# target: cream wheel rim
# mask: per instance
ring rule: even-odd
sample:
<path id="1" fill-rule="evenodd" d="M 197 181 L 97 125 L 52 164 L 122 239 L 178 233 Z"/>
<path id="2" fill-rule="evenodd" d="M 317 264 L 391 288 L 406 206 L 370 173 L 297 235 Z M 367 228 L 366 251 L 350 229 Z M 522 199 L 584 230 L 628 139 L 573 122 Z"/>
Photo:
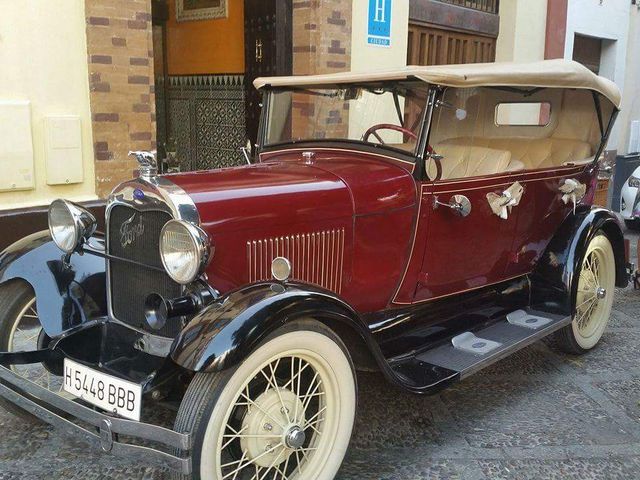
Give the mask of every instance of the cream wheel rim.
<path id="1" fill-rule="evenodd" d="M 235 396 L 235 400 L 228 409 L 223 432 L 218 441 L 218 479 L 223 480 L 243 480 L 306 479 L 315 478 L 327 460 L 337 433 L 339 413 L 338 385 L 330 365 L 323 357 L 311 351 L 303 349 L 283 352 L 270 358 L 256 369 Z"/>
<path id="2" fill-rule="evenodd" d="M 579 275 L 576 299 L 576 308 L 572 326 L 577 343 L 584 349 L 590 349 L 598 342 L 604 331 L 608 322 L 612 306 L 615 283 L 615 273 L 614 269 L 615 261 L 609 241 L 603 236 L 598 236 L 590 243 L 584 258 Z"/>

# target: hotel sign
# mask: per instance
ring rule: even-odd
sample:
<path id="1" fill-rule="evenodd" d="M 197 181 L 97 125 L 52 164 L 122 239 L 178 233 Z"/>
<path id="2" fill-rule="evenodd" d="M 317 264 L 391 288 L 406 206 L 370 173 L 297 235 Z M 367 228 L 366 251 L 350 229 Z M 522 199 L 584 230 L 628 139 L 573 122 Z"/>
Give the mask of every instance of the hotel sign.
<path id="1" fill-rule="evenodd" d="M 390 47 L 391 43 L 391 26 L 392 0 L 369 0 L 367 43 L 371 45 L 386 47 Z"/>

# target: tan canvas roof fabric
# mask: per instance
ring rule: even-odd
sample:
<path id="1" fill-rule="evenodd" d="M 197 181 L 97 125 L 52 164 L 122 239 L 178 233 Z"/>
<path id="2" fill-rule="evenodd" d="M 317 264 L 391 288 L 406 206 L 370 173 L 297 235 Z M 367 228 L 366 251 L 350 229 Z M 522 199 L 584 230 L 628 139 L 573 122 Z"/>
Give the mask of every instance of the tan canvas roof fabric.
<path id="1" fill-rule="evenodd" d="M 394 70 L 371 72 L 350 72 L 331 74 L 303 76 L 269 77 L 256 78 L 253 85 L 259 89 L 265 86 L 292 86 L 309 87 L 374 81 L 401 80 L 414 77 L 432 84 L 462 88 L 488 86 L 545 87 L 590 89 L 601 93 L 619 108 L 621 101 L 621 93 L 616 84 L 609 80 L 595 74 L 579 63 L 562 59 L 523 63 L 496 63 L 426 66 L 409 66 Z"/>

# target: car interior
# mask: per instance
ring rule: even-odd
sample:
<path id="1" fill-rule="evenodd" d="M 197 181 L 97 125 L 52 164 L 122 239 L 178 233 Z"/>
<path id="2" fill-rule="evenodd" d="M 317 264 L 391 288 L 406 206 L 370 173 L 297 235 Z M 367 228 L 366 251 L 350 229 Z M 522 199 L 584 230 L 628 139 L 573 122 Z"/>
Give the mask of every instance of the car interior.
<path id="1" fill-rule="evenodd" d="M 591 162 L 601 140 L 601 133 L 594 96 L 590 90 L 541 88 L 521 89 L 494 87 L 460 89 L 449 88 L 438 103 L 430 138 L 430 143 L 434 152 L 441 157 L 442 172 L 439 180 L 445 180 L 497 174 L 507 172 L 553 168 Z M 435 178 L 437 170 L 434 159 L 427 161 L 427 173 L 430 178 Z M 603 100 L 603 118 L 607 118 L 611 108 L 609 102 Z"/>

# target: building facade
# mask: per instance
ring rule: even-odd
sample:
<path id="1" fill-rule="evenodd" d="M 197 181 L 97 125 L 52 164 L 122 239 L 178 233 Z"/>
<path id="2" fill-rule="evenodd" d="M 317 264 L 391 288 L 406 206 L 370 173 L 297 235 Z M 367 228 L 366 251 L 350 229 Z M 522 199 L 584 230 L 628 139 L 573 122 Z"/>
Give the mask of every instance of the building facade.
<path id="1" fill-rule="evenodd" d="M 636 51 L 640 34 L 637 7 L 627 0 L 199 0 L 27 0 L 23 2 L 0 0 L 3 12 L 0 22 L 0 62 L 7 67 L 0 78 L 0 166 L 5 174 L 0 180 L 0 222 L 17 235 L 46 227 L 46 206 L 57 197 L 87 203 L 98 212 L 113 186 L 135 174 L 136 166 L 128 151 L 157 149 L 164 171 L 207 169 L 240 164 L 244 161 L 240 149 L 256 135 L 261 100 L 251 83 L 257 76 L 324 73 L 392 68 L 410 64 L 426 65 L 500 61 L 531 61 L 546 58 L 575 58 L 616 82 L 624 90 L 623 113 L 609 145 L 614 154 L 628 154 L 640 141 L 640 105 L 635 101 L 640 61 Z M 372 31 L 372 21 L 384 19 L 386 28 Z M 331 119 L 339 129 L 341 118 Z M 302 104 L 296 114 L 305 115 Z"/>

